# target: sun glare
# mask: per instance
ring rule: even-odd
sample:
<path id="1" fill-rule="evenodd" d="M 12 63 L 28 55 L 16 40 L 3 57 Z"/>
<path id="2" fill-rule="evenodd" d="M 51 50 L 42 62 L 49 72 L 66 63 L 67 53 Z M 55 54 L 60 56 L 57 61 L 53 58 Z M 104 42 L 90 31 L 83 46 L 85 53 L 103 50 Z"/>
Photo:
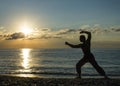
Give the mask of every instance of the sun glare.
<path id="1" fill-rule="evenodd" d="M 21 28 L 20 28 L 22 33 L 26 34 L 24 35 L 30 35 L 28 34 L 32 33 L 32 28 L 30 27 L 31 26 L 25 23 L 22 25 L 21 24 Z"/>

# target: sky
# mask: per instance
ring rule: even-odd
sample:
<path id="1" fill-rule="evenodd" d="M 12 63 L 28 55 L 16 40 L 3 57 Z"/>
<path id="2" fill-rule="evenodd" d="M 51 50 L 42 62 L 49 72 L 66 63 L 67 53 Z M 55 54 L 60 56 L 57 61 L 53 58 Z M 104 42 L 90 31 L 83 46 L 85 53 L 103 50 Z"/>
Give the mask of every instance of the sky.
<path id="1" fill-rule="evenodd" d="M 79 32 L 82 30 L 86 30 L 91 32 L 92 34 L 92 46 L 95 47 L 107 47 L 107 48 L 111 47 L 120 48 L 120 16 L 119 18 L 120 12 L 120 0 L 0 0 L 0 48 L 52 48 L 62 48 L 66 47 L 64 44 L 65 40 L 75 44 L 79 43 Z"/>

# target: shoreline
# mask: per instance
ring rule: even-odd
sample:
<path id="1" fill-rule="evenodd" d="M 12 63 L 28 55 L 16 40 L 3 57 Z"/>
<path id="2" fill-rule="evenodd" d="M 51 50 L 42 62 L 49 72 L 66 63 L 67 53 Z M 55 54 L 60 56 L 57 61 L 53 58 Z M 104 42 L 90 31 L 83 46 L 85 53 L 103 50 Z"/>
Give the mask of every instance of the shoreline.
<path id="1" fill-rule="evenodd" d="M 75 78 L 48 78 L 32 77 L 22 77 L 14 76 L 4 75 L 0 75 L 0 86 L 120 86 L 120 78 L 115 79 L 111 78 L 110 79 L 98 78 L 81 78 L 83 79 Z"/>

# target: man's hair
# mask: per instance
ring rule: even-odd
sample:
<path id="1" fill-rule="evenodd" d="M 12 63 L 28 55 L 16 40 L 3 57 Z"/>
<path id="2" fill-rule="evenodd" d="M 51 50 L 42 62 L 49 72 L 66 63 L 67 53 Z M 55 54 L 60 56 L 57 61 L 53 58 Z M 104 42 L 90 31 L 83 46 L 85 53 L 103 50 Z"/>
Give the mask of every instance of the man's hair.
<path id="1" fill-rule="evenodd" d="M 80 35 L 80 38 L 85 38 L 85 35 Z"/>

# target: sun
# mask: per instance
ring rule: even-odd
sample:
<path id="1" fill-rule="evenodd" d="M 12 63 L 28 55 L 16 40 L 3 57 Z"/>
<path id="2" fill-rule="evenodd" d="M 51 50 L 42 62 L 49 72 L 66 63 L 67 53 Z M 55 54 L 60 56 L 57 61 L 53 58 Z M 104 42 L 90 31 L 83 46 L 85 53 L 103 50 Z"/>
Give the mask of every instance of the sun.
<path id="1" fill-rule="evenodd" d="M 30 27 L 31 26 L 25 23 L 22 25 L 21 24 L 20 31 L 26 35 L 30 35 L 28 34 L 32 33 L 32 28 Z"/>

